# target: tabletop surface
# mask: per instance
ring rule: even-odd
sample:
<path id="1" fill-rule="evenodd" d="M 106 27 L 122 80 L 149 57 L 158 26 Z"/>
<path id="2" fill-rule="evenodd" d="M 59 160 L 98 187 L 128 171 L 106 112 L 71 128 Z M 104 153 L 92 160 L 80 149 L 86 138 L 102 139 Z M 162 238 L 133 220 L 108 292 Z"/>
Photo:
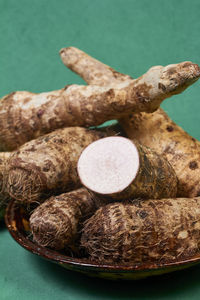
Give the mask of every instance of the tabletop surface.
<path id="1" fill-rule="evenodd" d="M 200 5 L 199 0 L 170 0 L 166 1 L 162 0 L 79 0 L 35 0 L 31 1 L 23 0 L 0 0 L 0 97 L 17 90 L 27 90 L 35 93 L 59 89 L 70 83 L 84 84 L 83 80 L 66 68 L 61 62 L 58 52 L 63 47 L 74 46 L 79 48 L 119 71 L 137 78 L 154 65 L 166 65 L 183 61 L 190 61 L 200 64 L 200 21 L 199 17 Z M 79 274 L 71 272 L 44 260 L 28 252 L 19 246 L 10 236 L 3 223 L 0 223 L 0 300 L 21 299 L 37 300 L 44 299 L 65 299 L 69 300 L 106 299 L 200 299 L 200 265 L 186 270 L 151 279 L 134 282 L 113 282 L 89 278 Z M 175 121 L 194 137 L 200 140 L 199 124 L 200 120 L 200 103 L 199 99 L 200 85 L 198 81 L 180 95 L 174 96 L 164 102 L 162 106 L 169 115 Z"/>

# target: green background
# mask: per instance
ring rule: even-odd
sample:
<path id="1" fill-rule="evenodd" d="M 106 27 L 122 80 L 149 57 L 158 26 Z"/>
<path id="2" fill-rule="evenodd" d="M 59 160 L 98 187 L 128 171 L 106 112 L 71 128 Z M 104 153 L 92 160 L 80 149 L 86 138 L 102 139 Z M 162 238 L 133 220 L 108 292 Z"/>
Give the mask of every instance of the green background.
<path id="1" fill-rule="evenodd" d="M 0 0 L 0 97 L 15 90 L 28 90 L 34 92 L 48 91 L 60 88 L 71 83 L 84 83 L 81 79 L 70 71 L 61 63 L 58 53 L 61 47 L 72 46 L 77 47 L 124 73 L 137 77 L 141 75 L 150 67 L 154 65 L 165 65 L 190 60 L 200 65 L 200 0 L 185 1 L 139 0 L 37 0 Z M 200 299 L 200 266 L 166 276 L 138 282 L 123 282 L 119 283 L 87 278 L 82 275 L 67 271 L 58 266 L 45 261 L 27 252 L 12 240 L 2 223 L 0 229 L 0 300 L 17 299 L 65 299 L 69 300 L 90 299 Z M 166 100 L 162 106 L 174 120 L 193 136 L 200 139 L 199 125 L 200 121 L 199 83 L 197 83 L 182 94 Z"/>

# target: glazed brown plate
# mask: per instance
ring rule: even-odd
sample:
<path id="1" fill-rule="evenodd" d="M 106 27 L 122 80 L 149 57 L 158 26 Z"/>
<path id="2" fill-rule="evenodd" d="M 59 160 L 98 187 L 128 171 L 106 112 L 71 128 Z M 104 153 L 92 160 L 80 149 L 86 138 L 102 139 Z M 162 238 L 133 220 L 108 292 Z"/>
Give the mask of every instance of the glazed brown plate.
<path id="1" fill-rule="evenodd" d="M 190 259 L 164 264 L 146 264 L 141 266 L 133 265 L 126 266 L 122 265 L 108 265 L 102 264 L 102 265 L 91 262 L 87 259 L 80 258 L 76 258 L 68 256 L 44 247 L 40 247 L 32 241 L 30 231 L 28 217 L 28 213 L 21 207 L 19 207 L 15 201 L 11 201 L 7 208 L 5 217 L 6 225 L 11 235 L 15 240 L 18 243 L 27 250 L 46 259 L 50 261 L 58 264 L 66 269 L 76 271 L 85 274 L 89 276 L 98 277 L 106 279 L 119 280 L 119 279 L 126 280 L 132 280 L 145 278 L 151 276 L 158 275 L 171 272 L 189 267 L 194 265 L 200 262 L 200 254 L 192 257 Z"/>

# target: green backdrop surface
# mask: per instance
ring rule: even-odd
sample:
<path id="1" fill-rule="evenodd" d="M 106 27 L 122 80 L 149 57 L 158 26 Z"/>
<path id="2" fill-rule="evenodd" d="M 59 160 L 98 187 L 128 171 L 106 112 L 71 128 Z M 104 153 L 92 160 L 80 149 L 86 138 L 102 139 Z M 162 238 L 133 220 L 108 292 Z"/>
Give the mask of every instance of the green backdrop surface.
<path id="1" fill-rule="evenodd" d="M 154 65 L 165 65 L 190 60 L 200 65 L 200 0 L 166 0 L 84 0 L 80 1 L 74 0 L 0 0 L 0 97 L 16 90 L 28 90 L 34 92 L 48 91 L 60 88 L 71 83 L 84 83 L 81 79 L 70 71 L 61 63 L 58 52 L 62 47 L 73 46 L 81 49 L 118 70 L 134 77 L 140 76 L 150 67 Z M 87 278 L 82 275 L 67 271 L 58 266 L 45 261 L 29 253 L 14 242 L 5 228 L 1 223 L 0 228 L 0 300 L 19 299 L 37 300 L 42 299 L 67 299 L 72 300 L 103 299 L 200 299 L 200 266 L 166 276 L 138 282 L 125 282 L 119 283 Z M 200 84 L 196 83 L 182 94 L 166 100 L 162 106 L 174 120 L 193 136 L 200 139 L 200 132 L 199 128 L 200 120 Z"/>

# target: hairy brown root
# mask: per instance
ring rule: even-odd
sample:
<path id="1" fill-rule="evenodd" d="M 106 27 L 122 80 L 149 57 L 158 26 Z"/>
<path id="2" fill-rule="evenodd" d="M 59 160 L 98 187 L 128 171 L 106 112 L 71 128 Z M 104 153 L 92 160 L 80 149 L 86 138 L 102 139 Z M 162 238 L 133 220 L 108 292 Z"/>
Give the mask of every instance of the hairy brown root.
<path id="1" fill-rule="evenodd" d="M 10 197 L 7 193 L 5 189 L 4 176 L 5 178 L 6 171 L 6 167 L 7 161 L 11 155 L 11 153 L 9 152 L 0 152 L 0 220 L 3 219 L 5 212 L 6 207 L 10 199 Z"/>
<path id="2" fill-rule="evenodd" d="M 9 193 L 10 197 L 14 198 L 19 201 L 28 202 L 30 198 L 32 202 L 36 201 L 40 198 L 41 194 L 41 190 L 43 186 L 42 180 L 38 174 L 32 170 L 33 171 L 29 171 L 24 169 L 13 169 L 9 171 L 9 176 L 5 178 L 6 182 L 6 185 L 9 186 Z"/>
<path id="3" fill-rule="evenodd" d="M 99 263 L 110 263 L 142 265 L 154 263 L 169 263 L 188 259 L 199 253 L 200 219 L 200 198 L 178 198 L 174 199 L 148 200 L 133 200 L 131 204 L 114 203 L 104 206 L 97 211 L 90 219 L 85 222 L 81 239 L 81 244 L 90 256 L 90 259 Z"/>
<path id="4" fill-rule="evenodd" d="M 94 141 L 106 136 L 106 133 L 99 131 L 91 130 L 79 127 L 67 127 L 69 128 L 60 129 L 29 142 L 20 147 L 18 151 L 13 152 L 13 153 L 7 164 L 5 181 L 6 189 L 10 196 L 17 200 L 27 203 L 36 202 L 42 202 L 52 195 L 56 195 L 78 188 L 81 184 L 77 173 L 76 166 L 80 155 L 84 148 Z"/>
<path id="5" fill-rule="evenodd" d="M 33 236 L 34 241 L 41 246 L 48 247 L 58 250 L 71 248 L 73 251 L 79 236 L 80 227 L 82 222 L 87 218 L 92 215 L 96 209 L 103 205 L 104 201 L 99 199 L 84 188 L 82 188 L 68 193 L 62 194 L 56 197 L 52 197 L 36 208 L 32 214 L 30 218 L 30 223 L 31 229 Z"/>

